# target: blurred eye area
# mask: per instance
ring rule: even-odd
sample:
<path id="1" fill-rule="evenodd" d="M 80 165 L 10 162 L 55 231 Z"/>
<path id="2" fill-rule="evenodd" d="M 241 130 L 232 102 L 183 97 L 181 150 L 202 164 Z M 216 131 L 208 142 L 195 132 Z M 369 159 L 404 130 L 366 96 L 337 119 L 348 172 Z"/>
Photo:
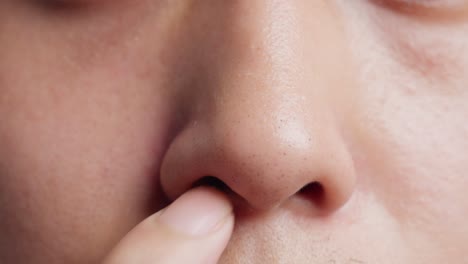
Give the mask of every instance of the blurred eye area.
<path id="1" fill-rule="evenodd" d="M 82 8 L 87 6 L 96 4 L 101 3 L 109 0 L 33 0 L 33 2 L 43 8 L 51 10 L 64 10 L 69 9 Z"/>
<path id="2" fill-rule="evenodd" d="M 43 12 L 42 14 L 46 15 L 50 17 L 60 16 L 64 16 L 75 17 L 74 15 L 84 15 L 99 12 L 107 9 L 111 6 L 116 6 L 120 0 L 26 0 L 29 2 L 30 6 L 34 8 L 39 11 Z"/>
<path id="3" fill-rule="evenodd" d="M 406 15 L 424 19 L 432 19 L 436 21 L 443 20 L 447 22 L 452 21 L 468 20 L 468 0 L 370 0 L 378 5 L 393 11 Z"/>
<path id="4" fill-rule="evenodd" d="M 447 9 L 458 8 L 464 5 L 468 4 L 468 0 L 375 0 L 376 2 L 380 2 L 380 4 L 388 5 L 403 8 L 436 8 Z"/>

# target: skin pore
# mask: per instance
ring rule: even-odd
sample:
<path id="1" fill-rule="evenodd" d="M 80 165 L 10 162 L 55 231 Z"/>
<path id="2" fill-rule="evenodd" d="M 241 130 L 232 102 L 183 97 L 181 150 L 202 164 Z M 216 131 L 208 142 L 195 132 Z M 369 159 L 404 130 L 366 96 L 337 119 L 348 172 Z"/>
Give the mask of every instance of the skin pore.
<path id="1" fill-rule="evenodd" d="M 468 102 L 468 0 L 237 0 L 233 1 L 197 0 L 2 0 L 0 4 L 0 235 L 0 263 L 99 263 L 125 234 L 144 219 L 164 207 L 209 175 L 224 183 L 225 191 L 234 205 L 235 223 L 233 235 L 219 263 L 467 263 L 468 218 Z"/>

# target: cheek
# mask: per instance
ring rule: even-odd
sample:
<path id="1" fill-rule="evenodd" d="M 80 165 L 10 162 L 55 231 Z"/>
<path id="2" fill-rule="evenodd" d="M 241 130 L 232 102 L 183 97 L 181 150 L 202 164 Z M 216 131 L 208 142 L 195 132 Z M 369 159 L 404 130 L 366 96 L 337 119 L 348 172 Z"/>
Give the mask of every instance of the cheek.
<path id="1" fill-rule="evenodd" d="M 44 247 L 79 260 L 89 252 L 104 253 L 132 227 L 148 215 L 163 207 L 166 203 L 158 185 L 159 167 L 163 153 L 174 134 L 174 106 L 166 75 L 154 58 L 162 58 L 162 49 L 157 44 L 164 36 L 155 32 L 156 41 L 121 41 L 130 35 L 125 29 L 138 27 L 124 19 L 120 22 L 111 23 L 111 16 L 103 16 L 103 20 L 110 23 L 94 23 L 97 16 L 81 17 L 77 15 L 68 20 L 60 16 L 45 16 L 36 7 L 24 9 L 22 4 L 2 3 L 0 7 L 1 28 L 0 41 L 3 52 L 0 62 L 0 163 L 0 214 L 9 216 L 0 220 L 0 245 L 13 244 L 12 248 L 29 248 L 31 256 L 44 256 Z M 144 43 L 151 43 L 153 53 L 142 54 Z M 79 238 L 70 241 L 69 234 Z M 15 7 L 1 9 L 10 4 Z M 10 14 L 1 10 L 12 10 Z M 128 25 L 121 28 L 119 23 Z"/>
<path id="2" fill-rule="evenodd" d="M 360 137 L 365 139 L 363 145 L 368 153 L 374 153 L 374 156 L 367 156 L 358 161 L 360 167 L 363 168 L 369 189 L 406 229 L 426 229 L 431 232 L 443 225 L 448 228 L 453 228 L 460 225 L 468 215 L 468 203 L 466 197 L 465 187 L 468 183 L 468 179 L 465 175 L 467 170 L 468 128 L 464 120 L 468 120 L 468 110 L 461 101 L 453 98 L 451 100 L 435 99 L 431 100 L 417 99 L 411 96 L 399 96 L 386 94 L 386 100 L 384 104 L 377 104 L 364 111 L 365 124 L 371 124 Z"/>
<path id="3" fill-rule="evenodd" d="M 408 224 L 414 226 L 426 226 L 430 229 L 439 224 L 451 228 L 457 226 L 468 214 L 468 203 L 462 187 L 468 185 L 468 180 L 464 175 L 467 169 L 468 129 L 468 108 L 466 104 L 468 93 L 464 84 L 468 82 L 467 72 L 468 66 L 468 58 L 463 51 L 463 47 L 468 40 L 465 33 L 466 29 L 464 25 L 454 25 L 450 27 L 408 23 L 405 28 L 401 22 L 391 18 L 379 25 L 379 30 L 385 33 L 379 40 L 385 48 L 390 62 L 380 69 L 387 68 L 387 76 L 376 73 L 384 84 L 379 85 L 383 88 L 373 90 L 381 105 L 375 104 L 377 119 L 376 123 L 380 123 L 380 140 L 386 144 L 381 146 L 386 149 L 386 171 L 392 172 L 382 179 L 394 187 L 384 196 L 402 216 L 407 216 Z M 408 197 L 407 201 L 403 202 L 397 196 Z"/>
<path id="4" fill-rule="evenodd" d="M 154 88 L 137 92 L 124 86 L 129 80 L 113 78 L 114 83 L 102 82 L 98 76 L 88 77 L 86 83 L 76 76 L 69 76 L 65 79 L 43 78 L 41 84 L 23 77 L 20 85 L 9 79 L 2 83 L 0 101 L 0 147 L 0 207 L 3 214 L 9 217 L 0 219 L 0 233 L 5 234 L 0 240 L 0 244 L 18 244 L 18 249 L 23 241 L 44 241 L 44 243 L 32 243 L 26 247 L 31 248 L 31 255 L 43 255 L 41 245 L 45 245 L 55 251 L 70 256 L 83 254 L 107 252 L 108 247 L 136 223 L 163 206 L 164 200 L 158 186 L 158 169 L 170 132 L 168 100 L 156 93 Z M 35 65 L 29 72 L 37 72 L 46 66 Z M 56 65 L 52 62 L 46 65 L 49 70 L 54 71 Z M 81 238 L 70 242 L 67 234 Z M 96 227 L 93 232 L 89 232 L 88 226 Z M 4 71 L 0 74 L 10 75 L 11 71 Z M 50 84 L 60 88 L 52 89 Z M 78 242 L 87 246 L 72 244 Z"/>
<path id="5" fill-rule="evenodd" d="M 468 238 L 468 230 L 465 224 L 468 213 L 468 201 L 466 191 L 468 180 L 465 173 L 468 169 L 468 124 L 468 108 L 465 103 L 468 99 L 467 93 L 458 93 L 451 95 L 436 95 L 431 91 L 449 88 L 417 86 L 417 95 L 409 93 L 403 88 L 406 83 L 390 81 L 388 77 L 380 75 L 379 81 L 374 82 L 361 109 L 360 123 L 366 124 L 366 128 L 361 133 L 361 151 L 371 154 L 357 161 L 362 173 L 367 190 L 399 225 L 401 232 L 412 245 L 435 245 L 443 249 L 448 245 L 458 245 Z"/>
<path id="6" fill-rule="evenodd" d="M 465 87 L 468 82 L 468 58 L 462 48 L 467 42 L 464 25 L 444 27 L 408 23 L 406 27 L 384 14 L 379 19 L 362 17 L 351 31 L 357 36 L 364 30 L 374 33 L 354 39 L 354 46 L 357 59 L 363 68 L 360 95 L 354 122 L 363 126 L 355 131 L 357 157 L 356 162 L 361 172 L 366 191 L 376 198 L 394 218 L 413 246 L 432 243 L 444 248 L 444 244 L 455 245 L 461 241 L 468 239 L 468 230 L 464 223 L 468 214 L 468 201 L 466 192 L 468 163 L 468 104 L 468 92 Z M 439 239 L 427 239 L 432 236 Z"/>
<path id="7" fill-rule="evenodd" d="M 400 223 L 406 237 L 416 245 L 428 244 L 429 238 L 439 238 L 429 243 L 436 243 L 443 249 L 449 245 L 456 245 L 468 239 L 468 230 L 465 224 L 468 213 L 468 201 L 466 191 L 468 185 L 467 170 L 468 129 L 463 121 L 468 119 L 468 109 L 456 103 L 456 99 L 451 98 L 450 103 L 445 104 L 437 100 L 422 103 L 414 100 L 399 100 L 400 104 L 408 106 L 399 111 L 395 111 L 396 106 L 392 106 L 392 111 L 386 110 L 382 117 L 387 127 L 384 137 L 387 145 L 381 148 L 386 148 L 385 163 L 382 170 L 384 174 L 374 183 L 380 185 L 380 191 L 378 195 L 386 206 Z"/>

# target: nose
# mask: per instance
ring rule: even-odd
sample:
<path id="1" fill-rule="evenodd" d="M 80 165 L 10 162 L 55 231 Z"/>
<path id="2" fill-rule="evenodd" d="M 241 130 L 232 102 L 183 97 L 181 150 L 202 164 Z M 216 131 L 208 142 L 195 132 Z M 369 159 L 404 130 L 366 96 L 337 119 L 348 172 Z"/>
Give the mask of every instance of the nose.
<path id="1" fill-rule="evenodd" d="M 342 135 L 342 127 L 337 116 L 335 95 L 346 88 L 343 75 L 347 69 L 342 69 L 344 49 L 339 45 L 341 36 L 338 23 L 332 19 L 334 10 L 324 1 L 266 1 L 217 1 L 216 7 L 203 5 L 193 8 L 206 8 L 204 12 L 191 12 L 185 36 L 190 35 L 191 45 L 185 49 L 186 60 L 197 60 L 182 67 L 192 81 L 180 88 L 180 112 L 184 116 L 180 131 L 168 148 L 161 167 L 161 183 L 166 194 L 173 199 L 206 177 L 213 177 L 222 182 L 250 207 L 257 210 L 266 210 L 283 205 L 293 198 L 306 199 L 317 211 L 330 212 L 339 208 L 349 200 L 355 188 L 356 179 L 352 160 Z M 214 21 L 201 30 L 194 29 L 202 21 Z"/>

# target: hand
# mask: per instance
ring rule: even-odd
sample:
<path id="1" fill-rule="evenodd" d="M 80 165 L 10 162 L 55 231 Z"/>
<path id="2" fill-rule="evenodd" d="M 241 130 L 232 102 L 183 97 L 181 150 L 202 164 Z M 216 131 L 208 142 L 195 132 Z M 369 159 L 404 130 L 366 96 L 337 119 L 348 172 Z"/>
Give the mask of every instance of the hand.
<path id="1" fill-rule="evenodd" d="M 225 196 L 213 188 L 201 187 L 186 193 L 166 208 L 151 216 L 138 225 L 124 237 L 122 241 L 112 250 L 109 256 L 105 259 L 104 264 L 148 264 L 152 263 L 165 264 L 184 264 L 188 263 L 199 264 L 216 264 L 228 242 L 232 232 L 234 221 L 231 204 Z"/>

